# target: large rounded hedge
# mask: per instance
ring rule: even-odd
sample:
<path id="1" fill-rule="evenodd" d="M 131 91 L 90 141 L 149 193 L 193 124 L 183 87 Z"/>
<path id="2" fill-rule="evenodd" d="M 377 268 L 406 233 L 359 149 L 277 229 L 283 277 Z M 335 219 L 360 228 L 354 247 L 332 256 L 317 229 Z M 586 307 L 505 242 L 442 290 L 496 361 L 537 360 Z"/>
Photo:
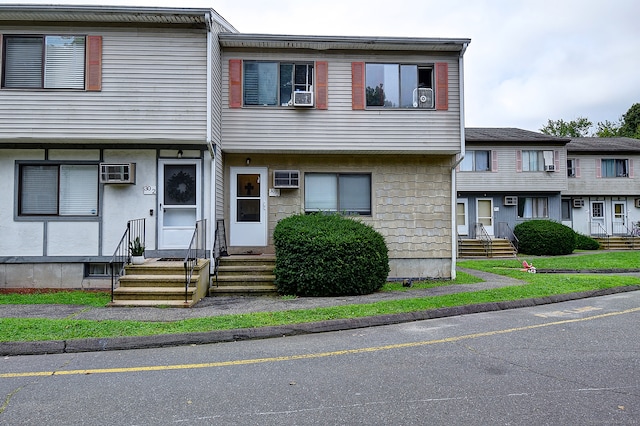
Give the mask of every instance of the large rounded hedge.
<path id="1" fill-rule="evenodd" d="M 275 283 L 280 294 L 307 296 L 330 296 L 370 294 L 380 289 L 386 281 L 389 272 L 388 251 L 384 238 L 370 226 L 355 219 L 341 216 L 337 214 L 313 214 L 309 215 L 296 215 L 280 220 L 274 231 L 274 243 L 276 252 Z"/>
<path id="2" fill-rule="evenodd" d="M 514 234 L 519 240 L 518 251 L 525 254 L 536 255 L 563 255 L 572 253 L 575 247 L 576 242 L 575 233 L 572 229 L 559 223 L 548 220 L 531 220 L 517 225 L 514 229 Z"/>

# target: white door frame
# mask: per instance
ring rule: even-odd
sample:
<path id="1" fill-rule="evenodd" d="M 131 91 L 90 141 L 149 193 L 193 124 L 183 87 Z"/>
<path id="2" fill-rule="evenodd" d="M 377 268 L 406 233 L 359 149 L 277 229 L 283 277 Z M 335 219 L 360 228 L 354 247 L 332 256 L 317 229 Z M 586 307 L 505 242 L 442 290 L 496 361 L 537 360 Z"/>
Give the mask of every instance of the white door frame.
<path id="1" fill-rule="evenodd" d="M 469 234 L 468 198 L 459 198 L 456 202 L 456 218 L 457 232 L 459 235 L 463 235 L 468 236 Z M 464 218 L 463 216 L 464 223 L 460 224 L 458 220 L 459 216 L 458 215 L 457 207 L 459 204 L 463 204 L 464 214 Z"/>
<path id="2" fill-rule="evenodd" d="M 606 216 L 606 206 L 604 200 L 591 200 L 589 206 L 589 215 L 590 221 L 591 235 L 596 235 L 600 234 L 603 230 L 608 233 L 605 220 Z M 594 216 L 594 204 L 601 204 L 601 216 Z M 600 224 L 600 227 L 595 224 Z"/>
<path id="3" fill-rule="evenodd" d="M 231 167 L 229 183 L 230 187 L 230 217 L 229 242 L 230 246 L 245 246 L 262 247 L 267 245 L 267 237 L 268 219 L 267 215 L 268 189 L 268 169 L 265 167 Z M 247 198 L 237 194 L 237 176 L 247 174 L 255 174 L 259 175 L 259 220 L 243 221 L 238 218 L 238 200 L 250 201 L 256 198 Z"/>
<path id="4" fill-rule="evenodd" d="M 494 236 L 494 226 L 493 203 L 493 198 L 477 198 L 476 201 L 476 222 L 483 224 L 485 229 L 490 236 Z M 484 201 L 488 201 L 490 204 L 490 216 L 480 216 L 479 204 Z M 475 236 L 478 237 L 478 235 Z"/>
<path id="5" fill-rule="evenodd" d="M 612 203 L 612 234 L 627 234 L 626 223 L 627 225 L 627 214 L 626 201 L 613 200 Z M 616 212 L 616 206 L 621 206 L 621 212 L 620 214 Z"/>
<path id="6" fill-rule="evenodd" d="M 158 229 L 158 249 L 187 249 L 194 231 L 196 222 L 201 218 L 202 202 L 202 198 L 201 159 L 158 159 L 158 219 L 157 223 Z M 195 205 L 172 205 L 166 204 L 164 199 L 165 191 L 165 176 L 164 174 L 166 165 L 195 165 Z"/>

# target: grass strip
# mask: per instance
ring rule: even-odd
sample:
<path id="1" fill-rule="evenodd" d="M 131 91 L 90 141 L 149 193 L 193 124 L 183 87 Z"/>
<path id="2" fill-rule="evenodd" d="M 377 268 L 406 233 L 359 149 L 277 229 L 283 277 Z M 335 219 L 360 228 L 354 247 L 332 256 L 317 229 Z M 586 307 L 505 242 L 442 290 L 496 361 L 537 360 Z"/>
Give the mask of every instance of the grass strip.
<path id="1" fill-rule="evenodd" d="M 69 291 L 36 291 L 32 293 L 16 293 L 0 294 L 0 304 L 22 305 L 33 304 L 61 304 L 80 305 L 100 307 L 106 305 L 110 300 L 110 294 L 105 292 Z"/>
<path id="2" fill-rule="evenodd" d="M 192 319 L 170 322 L 109 321 L 36 319 L 30 318 L 12 318 L 0 319 L 0 341 L 18 341 L 61 340 L 184 333 L 305 323 L 334 319 L 359 318 L 369 316 L 412 312 L 454 306 L 542 297 L 638 284 L 639 278 L 623 276 L 564 275 L 553 281 L 537 279 L 551 276 L 546 274 L 524 274 L 520 272 L 531 283 L 526 285 L 448 295 L 379 302 L 367 304 L 348 305 L 310 309 L 252 313 Z"/>

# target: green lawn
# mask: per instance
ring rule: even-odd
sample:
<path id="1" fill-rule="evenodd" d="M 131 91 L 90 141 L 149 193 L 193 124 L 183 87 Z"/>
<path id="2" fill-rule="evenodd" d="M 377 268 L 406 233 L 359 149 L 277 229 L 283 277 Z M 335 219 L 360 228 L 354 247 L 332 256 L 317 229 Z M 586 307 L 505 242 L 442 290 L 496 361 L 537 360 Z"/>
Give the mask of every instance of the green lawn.
<path id="1" fill-rule="evenodd" d="M 610 274 L 589 275 L 583 274 L 530 274 L 521 271 L 521 260 L 509 259 L 505 260 L 471 260 L 458 262 L 460 267 L 482 270 L 519 279 L 528 284 L 497 289 L 447 295 L 313 309 L 220 316 L 169 322 L 101 321 L 67 319 L 63 320 L 10 318 L 0 319 L 0 341 L 63 340 L 96 337 L 135 336 L 206 331 L 302 323 L 333 319 L 356 318 L 368 316 L 412 312 L 445 307 L 522 299 L 640 284 L 640 279 L 632 276 L 618 276 Z M 640 252 L 612 252 L 550 258 L 536 257 L 521 257 L 541 269 L 636 269 L 640 263 Z M 67 303 L 94 306 L 104 306 L 109 300 L 109 294 L 99 293 L 65 292 L 28 295 L 0 295 L 0 303 Z M 460 271 L 455 281 L 426 281 L 414 283 L 413 289 L 455 284 L 471 284 L 478 279 Z M 382 291 L 405 291 L 401 283 L 388 283 Z"/>

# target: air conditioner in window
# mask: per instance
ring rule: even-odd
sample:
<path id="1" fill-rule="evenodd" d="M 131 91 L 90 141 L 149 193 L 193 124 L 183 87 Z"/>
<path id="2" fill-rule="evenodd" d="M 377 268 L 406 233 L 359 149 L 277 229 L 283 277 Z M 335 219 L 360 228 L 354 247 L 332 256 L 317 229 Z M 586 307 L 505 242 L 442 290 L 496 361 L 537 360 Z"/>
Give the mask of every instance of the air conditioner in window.
<path id="1" fill-rule="evenodd" d="M 503 202 L 504 205 L 507 206 L 516 206 L 518 197 L 516 196 L 505 196 Z"/>
<path id="2" fill-rule="evenodd" d="M 298 106 L 313 107 L 313 91 L 294 91 L 293 94 L 293 106 Z"/>
<path id="3" fill-rule="evenodd" d="M 104 163 L 100 163 L 100 183 L 109 184 L 135 184 L 135 163 L 124 163 L 118 164 Z"/>
<path id="4" fill-rule="evenodd" d="M 548 172 L 555 172 L 555 165 L 551 164 L 544 166 L 544 170 Z"/>
<path id="5" fill-rule="evenodd" d="M 585 201 L 584 203 L 584 199 L 573 199 L 573 207 L 575 208 L 579 208 L 584 207 Z"/>
<path id="6" fill-rule="evenodd" d="M 274 188 L 287 189 L 294 189 L 299 188 L 300 176 L 300 172 L 297 170 L 275 170 L 273 173 Z"/>
<path id="7" fill-rule="evenodd" d="M 429 88 L 416 88 L 413 92 L 413 108 L 433 108 L 434 96 L 433 89 Z"/>

